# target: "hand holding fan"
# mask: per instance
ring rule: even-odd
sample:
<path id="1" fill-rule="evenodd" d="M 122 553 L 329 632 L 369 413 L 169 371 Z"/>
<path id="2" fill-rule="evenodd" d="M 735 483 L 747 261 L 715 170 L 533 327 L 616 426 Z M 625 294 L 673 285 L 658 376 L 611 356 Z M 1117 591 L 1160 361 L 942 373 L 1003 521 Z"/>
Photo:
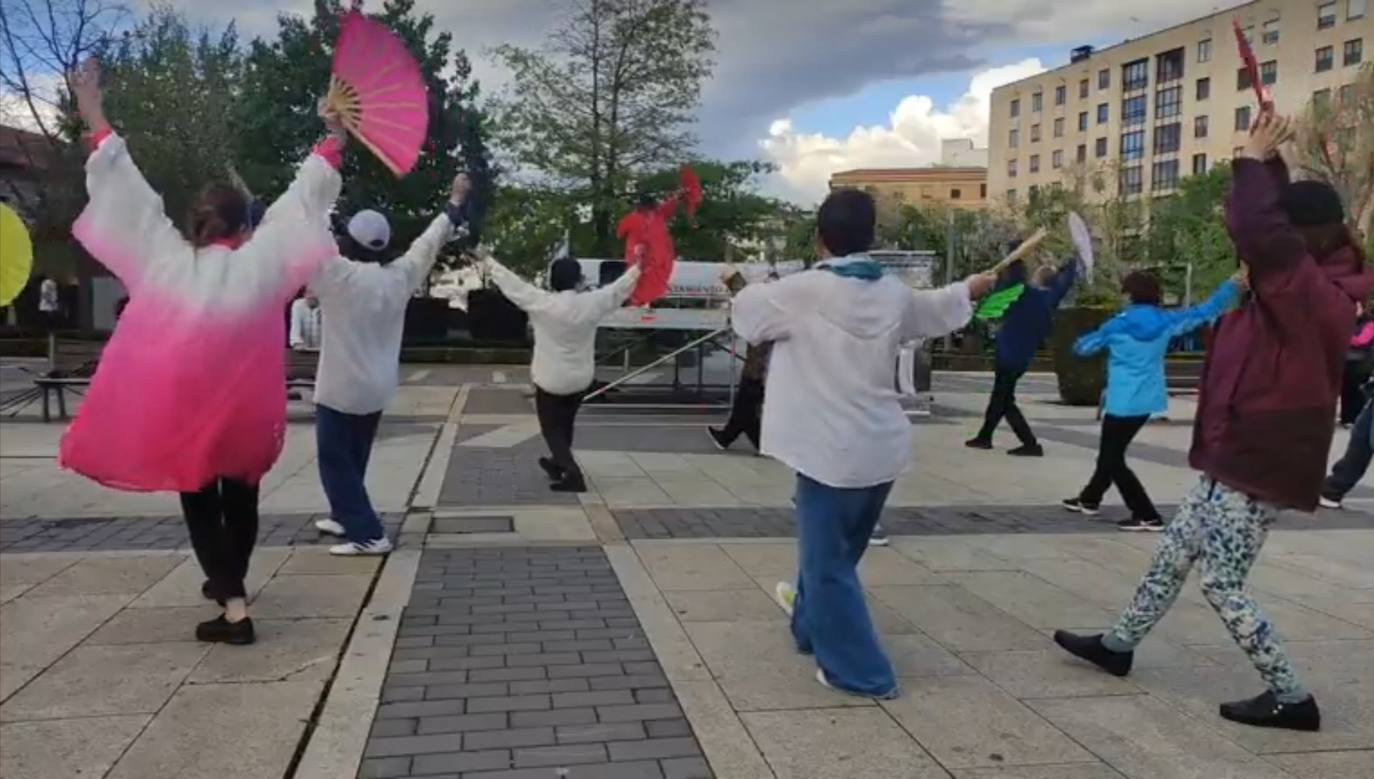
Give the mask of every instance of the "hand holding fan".
<path id="1" fill-rule="evenodd" d="M 1251 46 L 1241 26 L 1238 18 L 1233 17 L 1233 26 L 1237 40 L 1239 53 L 1258 100 L 1261 110 L 1273 110 L 1273 99 L 1267 87 L 1262 83 L 1258 65 Z"/>
<path id="2" fill-rule="evenodd" d="M 1047 236 L 1045 228 L 1039 228 L 1030 236 L 1023 241 L 1010 253 L 987 272 L 997 274 L 1013 263 L 1027 254 Z"/>
<path id="3" fill-rule="evenodd" d="M 1092 280 L 1095 258 L 1091 235 L 1085 220 L 1076 212 L 1069 212 L 1068 223 L 1072 240 L 1084 268 L 1084 275 L 1087 280 Z"/>
<path id="4" fill-rule="evenodd" d="M 326 97 L 327 108 L 337 116 L 347 130 L 368 148 L 399 178 L 414 167 L 427 131 L 428 113 L 427 91 L 418 65 L 401 40 L 383 25 L 354 9 L 344 16 L 334 54 L 330 89 Z"/>
<path id="5" fill-rule="evenodd" d="M 975 311 L 974 318 L 985 321 L 1000 319 L 1009 307 L 1020 298 L 1025 291 L 1025 284 L 1018 283 L 993 293 L 983 299 Z"/>

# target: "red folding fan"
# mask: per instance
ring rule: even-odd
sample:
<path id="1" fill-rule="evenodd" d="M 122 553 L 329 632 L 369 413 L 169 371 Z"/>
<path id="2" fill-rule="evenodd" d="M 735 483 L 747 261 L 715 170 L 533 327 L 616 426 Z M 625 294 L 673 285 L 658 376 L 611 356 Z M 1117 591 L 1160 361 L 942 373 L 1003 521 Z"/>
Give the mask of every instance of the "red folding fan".
<path id="1" fill-rule="evenodd" d="M 702 186 L 699 178 L 692 168 L 684 165 L 680 172 L 680 184 L 683 194 L 684 205 L 689 216 L 694 216 L 703 198 Z"/>
<path id="2" fill-rule="evenodd" d="M 1246 69 L 1259 103 L 1262 110 L 1272 108 L 1273 104 L 1272 96 L 1266 86 L 1262 83 L 1256 58 L 1238 18 L 1233 17 L 1233 25 L 1238 44 L 1239 54 Z"/>
<path id="3" fill-rule="evenodd" d="M 347 130 L 368 148 L 398 177 L 410 171 L 416 163 L 427 131 L 428 113 L 427 91 L 418 65 L 401 40 L 384 25 L 365 16 L 355 8 L 344 16 L 334 54 L 330 88 L 326 99 L 328 107 L 337 113 Z"/>

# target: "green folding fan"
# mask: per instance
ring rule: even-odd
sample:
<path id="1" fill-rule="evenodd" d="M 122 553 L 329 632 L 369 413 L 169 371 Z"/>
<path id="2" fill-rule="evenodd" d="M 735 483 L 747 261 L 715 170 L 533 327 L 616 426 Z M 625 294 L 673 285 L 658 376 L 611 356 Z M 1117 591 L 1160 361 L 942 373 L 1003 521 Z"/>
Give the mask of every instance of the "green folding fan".
<path id="1" fill-rule="evenodd" d="M 982 301 L 975 312 L 974 317 L 981 320 L 995 320 L 1001 318 L 1012 304 L 1021 297 L 1025 290 L 1025 286 L 1022 282 L 1011 286 L 987 296 Z"/>

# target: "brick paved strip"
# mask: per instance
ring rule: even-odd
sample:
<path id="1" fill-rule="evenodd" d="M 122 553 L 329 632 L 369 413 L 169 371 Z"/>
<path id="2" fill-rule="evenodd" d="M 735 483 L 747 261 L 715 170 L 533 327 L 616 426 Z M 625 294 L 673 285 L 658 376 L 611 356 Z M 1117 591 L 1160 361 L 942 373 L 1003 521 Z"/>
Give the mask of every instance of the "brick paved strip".
<path id="1" fill-rule="evenodd" d="M 597 547 L 497 548 L 424 551 L 409 607 L 403 618 L 359 776 L 482 779 L 709 779 L 713 776 L 602 550 Z"/>
<path id="2" fill-rule="evenodd" d="M 66 552 L 152 550 L 159 549 L 189 550 L 190 543 L 181 517 L 100 517 L 96 518 L 40 518 L 8 519 L 0 524 L 0 552 Z M 327 514 L 264 515 L 260 519 L 258 544 L 264 546 L 311 546 L 336 544 L 338 539 L 318 533 L 313 523 Z M 388 536 L 395 540 L 404 515 L 393 513 L 383 515 L 383 523 Z"/>

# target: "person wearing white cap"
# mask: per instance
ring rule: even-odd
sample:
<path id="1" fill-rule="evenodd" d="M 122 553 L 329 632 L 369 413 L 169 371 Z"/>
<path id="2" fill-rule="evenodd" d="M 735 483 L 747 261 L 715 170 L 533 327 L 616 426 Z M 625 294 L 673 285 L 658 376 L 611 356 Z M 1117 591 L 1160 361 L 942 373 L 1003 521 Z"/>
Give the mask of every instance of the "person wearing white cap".
<path id="1" fill-rule="evenodd" d="M 392 548 L 363 482 L 381 414 L 399 384 L 399 357 L 407 305 L 412 295 L 426 280 L 442 246 L 462 230 L 471 230 L 466 198 L 471 185 L 467 174 L 461 173 L 454 179 L 448 206 L 400 258 L 386 262 L 391 233 L 386 217 L 373 210 L 361 210 L 350 219 L 340 240 L 342 254 L 326 262 L 309 285 L 323 312 L 323 335 L 315 389 L 317 446 L 321 481 L 331 508 L 331 518 L 315 522 L 318 530 L 348 539 L 330 550 L 335 555 L 387 554 Z"/>

